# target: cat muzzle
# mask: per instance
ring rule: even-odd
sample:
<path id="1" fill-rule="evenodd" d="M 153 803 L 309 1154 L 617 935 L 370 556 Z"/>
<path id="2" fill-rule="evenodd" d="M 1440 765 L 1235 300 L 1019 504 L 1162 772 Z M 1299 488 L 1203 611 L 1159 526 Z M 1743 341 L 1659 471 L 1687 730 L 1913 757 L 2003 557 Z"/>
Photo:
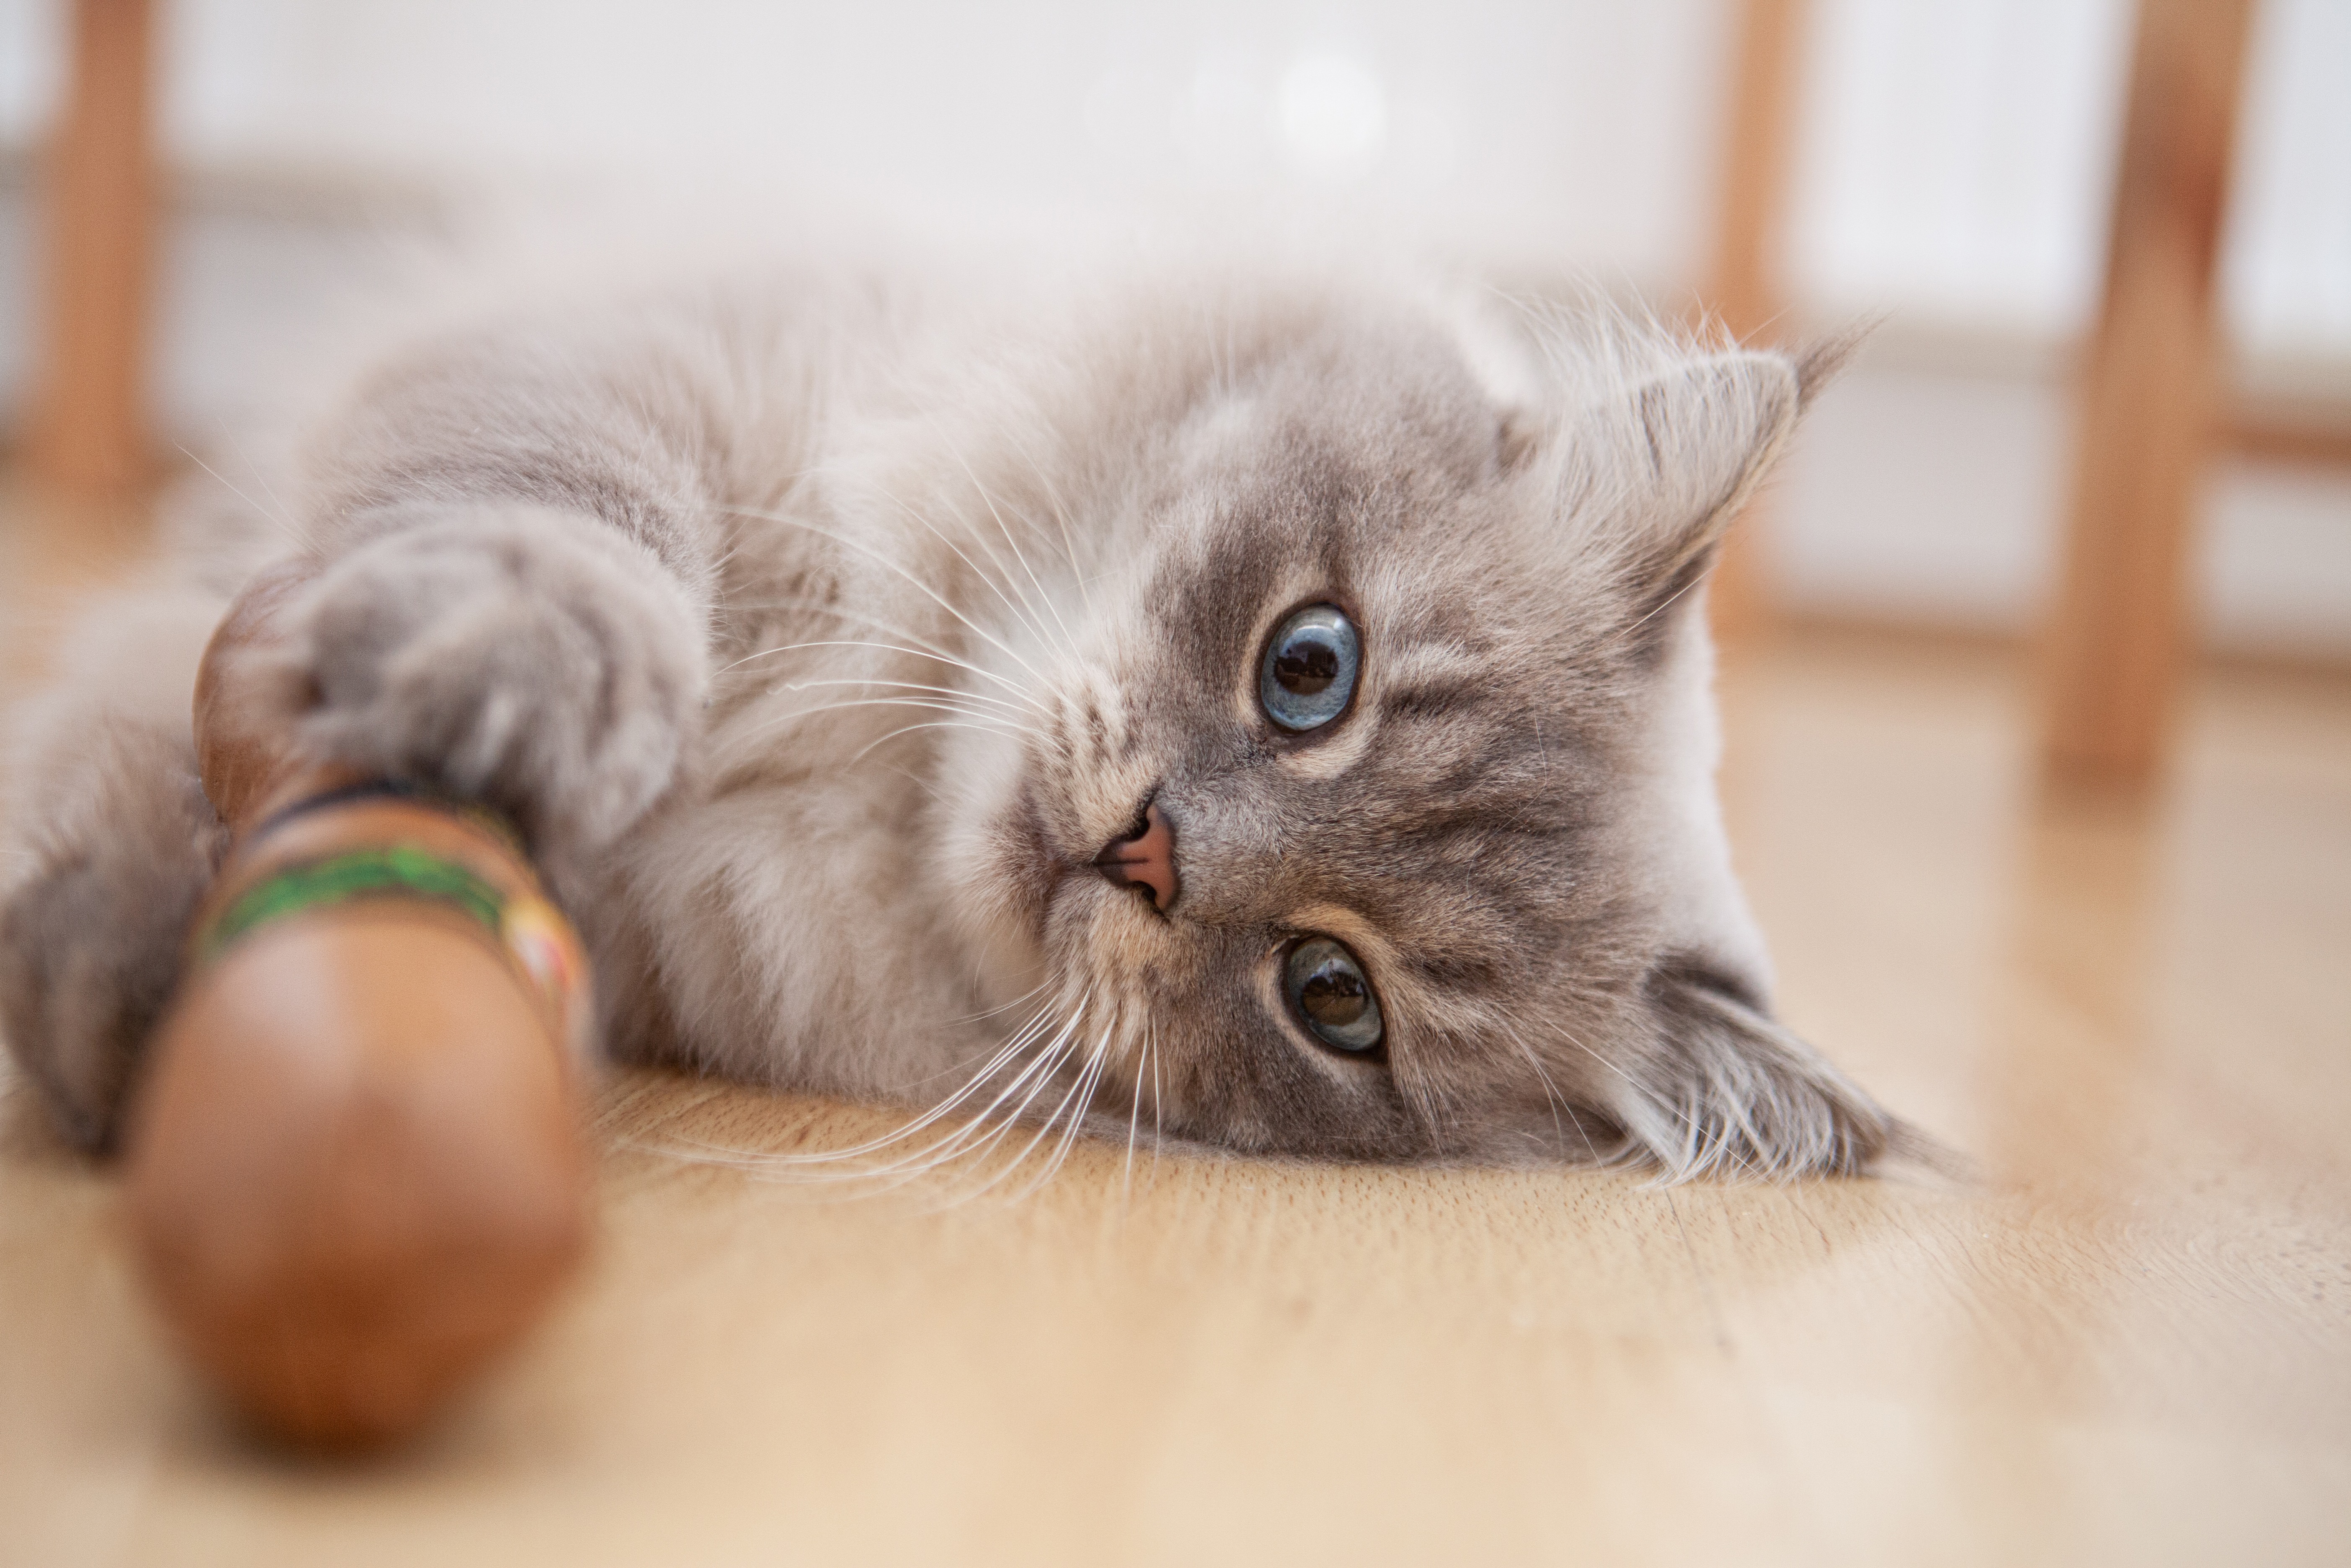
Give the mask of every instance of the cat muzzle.
<path id="1" fill-rule="evenodd" d="M 1164 914 L 1175 902 L 1179 887 L 1175 860 L 1175 836 L 1172 826 L 1155 804 L 1148 805 L 1135 830 L 1109 843 L 1092 863 L 1114 886 L 1130 888 L 1147 898 L 1155 909 Z"/>

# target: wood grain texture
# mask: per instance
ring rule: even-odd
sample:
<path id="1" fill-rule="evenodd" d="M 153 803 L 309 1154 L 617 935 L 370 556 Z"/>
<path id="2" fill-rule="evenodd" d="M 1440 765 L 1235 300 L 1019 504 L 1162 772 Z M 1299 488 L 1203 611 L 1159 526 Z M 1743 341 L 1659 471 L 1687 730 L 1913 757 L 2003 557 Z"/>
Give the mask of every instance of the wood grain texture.
<path id="1" fill-rule="evenodd" d="M 1743 342 L 1768 342 L 1786 309 L 1779 271 L 1797 130 L 1808 8 L 1803 0 L 1739 0 L 1723 107 L 1713 252 L 1701 294 L 1702 307 Z M 1728 539 L 1709 588 L 1709 611 L 1718 637 L 1733 649 L 1769 633 L 1774 619 L 1763 535 L 1768 526 L 1769 499 L 1750 502 Z"/>
<path id="2" fill-rule="evenodd" d="M 47 251 L 43 285 L 43 345 L 29 455 L 32 468 L 53 485 L 99 495 L 134 489 L 150 476 L 147 392 L 157 183 L 153 146 L 153 6 L 151 0 L 77 0 L 72 9 L 72 63 L 63 115 L 52 140 L 43 188 Z"/>
<path id="3" fill-rule="evenodd" d="M 1630 1176 L 1332 1168 L 1145 1154 L 1127 1189 L 1122 1149 L 1089 1145 L 1033 1199 L 937 1208 L 935 1189 L 862 1199 L 680 1157 L 679 1150 L 835 1147 L 891 1125 L 888 1113 L 644 1072 L 615 1076 L 600 1103 L 601 1229 L 589 1276 L 545 1334 L 453 1423 L 392 1463 L 321 1469 L 261 1453 L 225 1426 L 171 1358 L 131 1288 L 112 1174 L 62 1154 L 14 1092 L 0 1111 L 0 1561 L 51 1565 L 501 1563 L 1573 1562 L 1792 1563 L 2339 1563 L 2351 1460 L 2351 1022 L 2339 982 L 2351 915 L 2351 686 L 2340 680 L 2205 676 L 2190 691 L 2175 787 L 2157 805 L 2043 803 L 2019 664 L 1996 653 L 1791 635 L 1731 676 L 1729 805 L 1740 863 L 1782 965 L 1784 1013 L 1883 1097 L 1979 1161 L 1981 1178 L 1656 1189 Z"/>
<path id="4" fill-rule="evenodd" d="M 2044 765 L 2053 778 L 2098 785 L 2142 786 L 2153 776 L 2162 757 L 2188 639 L 2187 561 L 2214 407 L 2213 285 L 2252 0 L 2141 0 L 2111 228 L 2103 306 L 2083 374 L 2064 576 L 2046 633 Z"/>

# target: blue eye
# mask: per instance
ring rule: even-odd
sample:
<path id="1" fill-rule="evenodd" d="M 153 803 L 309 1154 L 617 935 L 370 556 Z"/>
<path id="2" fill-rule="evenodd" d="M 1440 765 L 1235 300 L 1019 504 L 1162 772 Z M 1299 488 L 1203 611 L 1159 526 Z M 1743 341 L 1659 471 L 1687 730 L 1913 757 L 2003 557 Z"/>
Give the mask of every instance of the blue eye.
<path id="1" fill-rule="evenodd" d="M 1366 1053 L 1379 1046 L 1384 1035 L 1380 1006 L 1358 961 L 1345 947 L 1328 937 L 1311 937 L 1297 943 L 1285 961 L 1284 991 L 1290 1006 L 1311 1032 L 1325 1044 L 1348 1053 Z"/>
<path id="2" fill-rule="evenodd" d="M 1359 669 L 1359 639 L 1350 620 L 1334 606 L 1324 604 L 1301 608 L 1281 622 L 1266 649 L 1259 682 L 1260 703 L 1273 722 L 1294 732 L 1312 730 L 1331 722 L 1346 709 L 1355 686 Z"/>

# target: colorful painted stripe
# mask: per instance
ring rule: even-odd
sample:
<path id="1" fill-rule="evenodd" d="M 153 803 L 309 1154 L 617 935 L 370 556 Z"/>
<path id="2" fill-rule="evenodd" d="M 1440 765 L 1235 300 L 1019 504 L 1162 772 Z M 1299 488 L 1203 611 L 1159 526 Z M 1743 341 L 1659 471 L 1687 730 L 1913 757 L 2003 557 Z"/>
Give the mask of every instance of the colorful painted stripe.
<path id="1" fill-rule="evenodd" d="M 261 926 L 307 911 L 371 898 L 407 898 L 441 904 L 466 915 L 502 940 L 506 899 L 497 888 L 465 866 L 409 844 L 361 848 L 283 868 L 248 888 L 211 922 L 198 941 L 199 961 L 210 961 L 241 938 Z"/>

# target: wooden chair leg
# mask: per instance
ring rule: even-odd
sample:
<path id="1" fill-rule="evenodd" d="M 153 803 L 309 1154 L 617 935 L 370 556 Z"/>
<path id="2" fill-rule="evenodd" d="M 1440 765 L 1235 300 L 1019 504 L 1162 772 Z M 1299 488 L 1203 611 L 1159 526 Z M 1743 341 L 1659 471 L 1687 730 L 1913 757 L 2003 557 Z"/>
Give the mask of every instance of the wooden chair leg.
<path id="1" fill-rule="evenodd" d="M 2103 304 L 2083 376 L 2063 580 L 2044 637 L 2044 767 L 2053 779 L 2135 788 L 2154 777 L 2163 755 L 2188 639 L 2187 572 L 2192 522 L 2212 420 L 2216 349 L 2211 297 L 2252 0 L 2141 0 Z"/>
<path id="2" fill-rule="evenodd" d="M 1783 310 L 1774 253 L 1782 237 L 1792 153 L 1805 18 L 1804 0 L 1740 0 L 1726 110 L 1715 249 L 1704 294 L 1705 307 L 1742 340 L 1768 333 Z M 1718 635 L 1729 643 L 1752 639 L 1769 628 L 1773 614 L 1759 535 L 1767 522 L 1763 507 L 1751 505 L 1729 536 L 1709 590 L 1711 617 Z"/>
<path id="3" fill-rule="evenodd" d="M 28 453 L 31 469 L 51 483 L 86 493 L 118 493 L 143 483 L 150 469 L 146 389 L 155 194 L 152 88 L 153 16 L 151 0 L 77 0 L 73 13 L 73 61 L 67 103 L 50 151 L 45 190 L 47 233 L 44 337 Z"/>

